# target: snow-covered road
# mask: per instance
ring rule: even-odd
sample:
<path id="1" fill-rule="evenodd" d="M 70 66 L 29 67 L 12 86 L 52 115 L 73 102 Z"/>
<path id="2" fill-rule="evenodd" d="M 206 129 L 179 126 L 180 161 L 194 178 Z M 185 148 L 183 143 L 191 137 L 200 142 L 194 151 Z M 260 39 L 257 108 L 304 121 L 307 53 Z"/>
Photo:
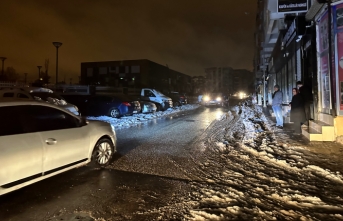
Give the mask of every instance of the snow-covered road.
<path id="1" fill-rule="evenodd" d="M 189 151 L 189 160 L 180 162 L 169 159 L 177 168 L 182 168 L 182 173 L 172 175 L 176 177 L 189 180 L 191 186 L 189 194 L 179 196 L 179 201 L 174 201 L 166 206 L 143 212 L 145 217 L 155 213 L 159 220 L 179 219 L 192 220 L 343 220 L 343 177 L 339 172 L 326 170 L 319 165 L 312 164 L 310 153 L 301 146 L 279 143 L 276 134 L 263 114 L 261 107 L 253 105 L 247 101 L 233 108 L 228 113 L 224 114 L 208 128 L 207 133 L 192 145 L 201 146 L 205 149 L 202 153 Z M 134 172 L 157 173 L 154 169 L 145 167 L 141 165 Z"/>
<path id="2" fill-rule="evenodd" d="M 208 108 L 191 105 L 182 106 L 183 110 L 177 108 L 151 115 L 137 115 L 115 119 L 105 117 L 91 118 L 110 122 L 117 128 L 118 142 L 118 153 L 114 162 L 105 169 L 98 170 L 90 166 L 73 170 L 14 192 L 1 198 L 0 205 L 0 216 L 5 220 L 46 220 L 50 221 L 79 219 L 103 221 L 128 220 L 299 220 L 343 220 L 343 178 L 340 172 L 327 170 L 330 168 L 338 168 L 339 162 L 335 167 L 327 166 L 327 159 L 319 158 L 299 142 L 282 142 L 286 134 L 281 130 L 275 131 L 263 114 L 261 107 L 253 105 L 246 101 L 228 110 L 224 108 Z"/>

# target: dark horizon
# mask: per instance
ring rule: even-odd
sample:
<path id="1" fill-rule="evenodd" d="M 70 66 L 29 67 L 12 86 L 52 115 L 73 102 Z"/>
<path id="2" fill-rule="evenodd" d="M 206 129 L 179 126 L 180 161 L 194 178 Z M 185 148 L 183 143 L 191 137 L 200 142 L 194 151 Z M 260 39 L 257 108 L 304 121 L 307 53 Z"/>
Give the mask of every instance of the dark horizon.
<path id="1" fill-rule="evenodd" d="M 0 12 L 2 23 L 2 30 L 5 34 L 0 36 L 1 47 L 0 56 L 8 57 L 5 61 L 5 68 L 12 67 L 22 76 L 26 71 L 29 81 L 35 80 L 38 72 L 37 66 L 41 64 L 43 72 L 45 59 L 50 59 L 49 74 L 54 83 L 56 50 L 52 43 L 54 41 L 59 41 L 63 43 L 59 50 L 59 79 L 72 78 L 75 83 L 80 73 L 81 62 L 94 62 L 98 61 L 147 59 L 163 65 L 167 65 L 172 69 L 191 76 L 204 75 L 204 68 L 215 66 L 227 66 L 236 69 L 253 70 L 254 39 L 256 2 L 252 0 L 244 0 L 239 3 L 218 1 L 211 2 L 190 0 L 185 3 L 180 1 L 164 2 L 153 0 L 141 2 L 122 2 L 105 0 L 101 2 L 84 4 L 81 0 L 69 1 L 48 2 L 41 0 L 35 0 L 28 2 L 21 0 L 15 2 L 9 1 L 4 1 Z"/>

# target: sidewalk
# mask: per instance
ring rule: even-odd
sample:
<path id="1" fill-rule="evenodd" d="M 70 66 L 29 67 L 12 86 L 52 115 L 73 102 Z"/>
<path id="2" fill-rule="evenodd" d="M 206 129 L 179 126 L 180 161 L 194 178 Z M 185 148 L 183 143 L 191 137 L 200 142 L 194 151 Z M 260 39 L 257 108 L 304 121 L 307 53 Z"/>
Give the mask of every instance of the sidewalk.
<path id="1" fill-rule="evenodd" d="M 296 146 L 303 147 L 306 152 L 309 151 L 304 155 L 309 157 L 309 161 L 316 165 L 319 165 L 324 168 L 333 171 L 338 171 L 343 174 L 343 145 L 339 143 L 335 142 L 326 142 L 310 141 L 302 135 L 293 135 L 293 125 L 289 123 L 284 124 L 284 128 L 280 129 L 272 125 L 276 123 L 275 117 L 272 117 L 269 111 L 272 108 L 267 107 L 263 108 L 263 112 L 268 121 L 270 128 L 275 135 L 276 138 L 279 143 L 283 143 L 292 146 Z"/>

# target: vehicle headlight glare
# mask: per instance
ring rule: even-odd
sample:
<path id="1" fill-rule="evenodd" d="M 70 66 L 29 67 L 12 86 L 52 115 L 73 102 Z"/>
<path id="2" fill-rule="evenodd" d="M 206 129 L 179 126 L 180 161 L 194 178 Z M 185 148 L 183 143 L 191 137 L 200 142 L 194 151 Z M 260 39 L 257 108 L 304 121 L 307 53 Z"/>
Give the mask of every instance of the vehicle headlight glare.
<path id="1" fill-rule="evenodd" d="M 204 101 L 209 101 L 210 100 L 209 96 L 205 96 L 204 99 Z"/>
<path id="2" fill-rule="evenodd" d="M 216 98 L 217 101 L 221 101 L 221 98 L 219 97 Z"/>

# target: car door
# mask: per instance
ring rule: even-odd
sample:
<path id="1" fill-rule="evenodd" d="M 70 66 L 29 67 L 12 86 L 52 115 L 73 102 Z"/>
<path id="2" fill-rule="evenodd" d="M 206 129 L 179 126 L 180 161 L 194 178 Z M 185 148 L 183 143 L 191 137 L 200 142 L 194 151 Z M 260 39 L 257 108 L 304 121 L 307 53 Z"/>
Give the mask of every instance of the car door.
<path id="1" fill-rule="evenodd" d="M 27 112 L 31 121 L 35 123 L 34 127 L 41 137 L 43 145 L 43 171 L 45 175 L 77 164 L 85 161 L 88 159 L 90 140 L 88 132 L 88 126 L 80 126 L 79 118 L 74 117 L 73 115 L 52 107 L 44 106 L 32 105 Z"/>
<path id="2" fill-rule="evenodd" d="M 25 110 L 26 106 L 21 105 L 19 106 L 4 106 L 0 107 L 0 120 L 1 124 L 0 129 L 0 160 L 1 164 L 0 171 L 0 186 L 4 188 L 8 188 L 25 182 L 41 176 L 43 171 L 43 147 L 39 133 L 31 132 L 26 126 L 26 115 Z"/>

